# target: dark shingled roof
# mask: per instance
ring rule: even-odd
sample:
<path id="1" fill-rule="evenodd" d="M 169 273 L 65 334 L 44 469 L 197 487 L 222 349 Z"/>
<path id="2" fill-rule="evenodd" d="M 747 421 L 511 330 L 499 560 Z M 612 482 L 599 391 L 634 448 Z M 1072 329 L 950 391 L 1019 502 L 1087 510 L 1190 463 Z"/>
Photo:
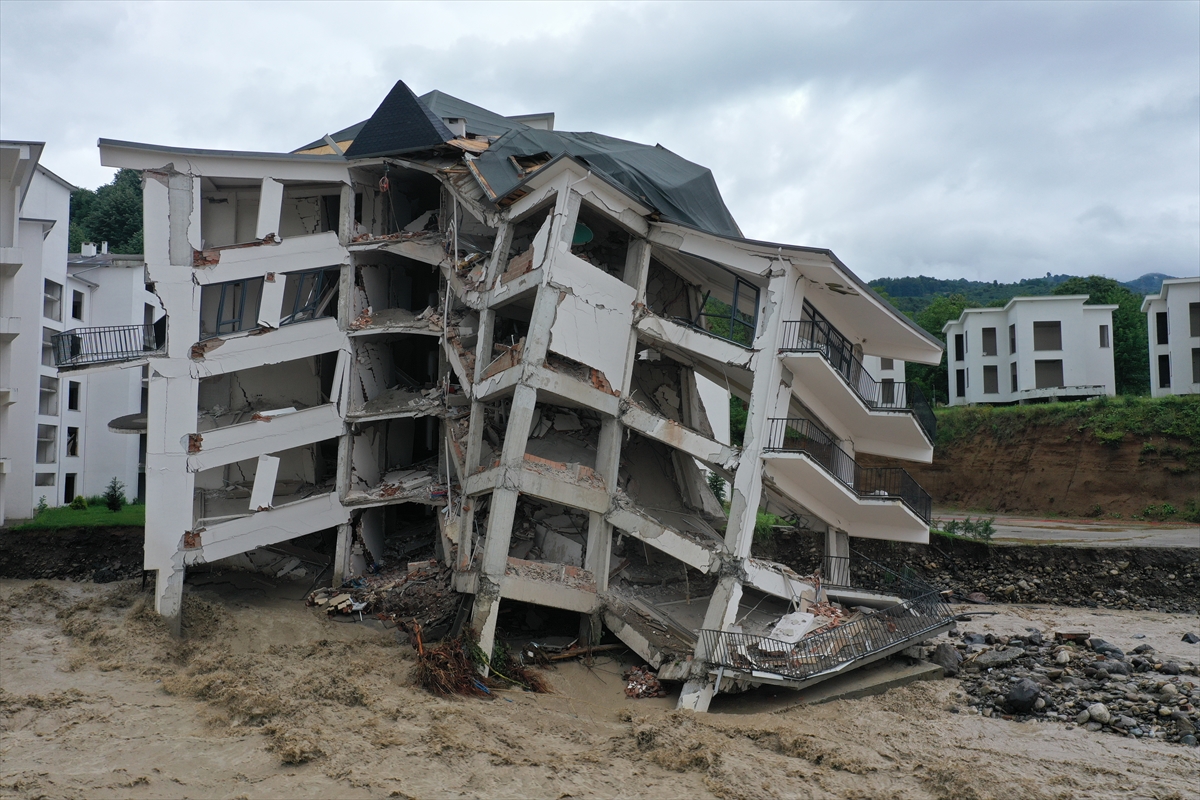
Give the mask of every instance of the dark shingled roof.
<path id="1" fill-rule="evenodd" d="M 433 148 L 456 138 L 440 118 L 415 96 L 403 81 L 398 81 L 371 117 L 363 126 L 345 154 L 347 158 L 365 158 L 397 154 Z"/>

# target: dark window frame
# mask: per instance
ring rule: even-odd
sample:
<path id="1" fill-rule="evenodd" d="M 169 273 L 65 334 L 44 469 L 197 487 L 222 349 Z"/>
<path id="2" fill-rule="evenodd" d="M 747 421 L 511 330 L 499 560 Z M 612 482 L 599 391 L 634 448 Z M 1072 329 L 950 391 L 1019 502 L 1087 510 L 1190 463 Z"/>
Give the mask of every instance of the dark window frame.
<path id="1" fill-rule="evenodd" d="M 284 279 L 297 278 L 299 282 L 293 301 L 291 312 L 280 319 L 280 327 L 323 318 L 328 315 L 316 316 L 317 311 L 324 305 L 328 304 L 336 294 L 340 284 L 341 272 L 340 268 L 323 268 L 315 270 L 287 274 Z"/>
<path id="2" fill-rule="evenodd" d="M 982 329 L 982 356 L 998 356 L 998 348 L 997 329 L 994 327 L 986 327 Z"/>
<path id="3" fill-rule="evenodd" d="M 1169 327 L 1168 314 L 1166 311 L 1156 312 L 1155 328 L 1156 326 L 1156 344 L 1161 345 L 1167 345 L 1169 342 Z"/>

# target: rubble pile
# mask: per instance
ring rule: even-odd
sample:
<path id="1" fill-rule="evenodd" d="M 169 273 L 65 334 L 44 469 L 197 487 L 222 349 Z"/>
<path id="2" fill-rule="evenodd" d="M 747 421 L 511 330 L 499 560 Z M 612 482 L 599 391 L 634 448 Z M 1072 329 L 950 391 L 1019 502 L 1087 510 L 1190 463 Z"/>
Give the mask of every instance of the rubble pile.
<path id="1" fill-rule="evenodd" d="M 929 545 L 892 543 L 857 540 L 855 547 L 870 559 L 898 571 L 900 564 L 912 567 L 919 579 L 952 590 L 956 602 L 1047 603 L 1058 605 L 1149 610 L 1176 613 L 1200 613 L 1200 551 L 1188 548 L 1133 548 L 995 545 L 933 537 Z M 816 536 L 800 535 L 778 537 L 773 557 L 800 572 L 817 568 L 822 551 Z"/>
<path id="2" fill-rule="evenodd" d="M 653 671 L 647 666 L 643 667 L 634 666 L 622 674 L 626 682 L 625 695 L 632 698 L 641 698 L 664 697 L 666 693 Z"/>
<path id="3" fill-rule="evenodd" d="M 1136 738 L 1154 738 L 1193 746 L 1197 745 L 1196 730 L 1200 725 L 1200 668 L 1193 664 L 1160 659 L 1150 645 L 1140 645 L 1128 653 L 1086 632 L 1060 632 L 1052 639 L 1046 639 L 1039 631 L 1031 629 L 1028 635 L 1000 640 L 990 634 L 963 633 L 956 644 L 942 643 L 934 651 L 931 657 L 951 674 L 958 670 L 971 712 L 1017 720 L 1053 721 Z"/>
<path id="4" fill-rule="evenodd" d="M 379 619 L 395 621 L 407 629 L 414 621 L 423 628 L 430 629 L 451 623 L 458 611 L 460 595 L 451 589 L 451 570 L 436 561 L 412 562 L 407 570 L 388 571 L 372 576 L 364 576 L 338 588 L 328 587 L 313 590 L 306 599 L 306 605 L 322 608 L 330 614 L 348 614 L 372 615 Z"/>

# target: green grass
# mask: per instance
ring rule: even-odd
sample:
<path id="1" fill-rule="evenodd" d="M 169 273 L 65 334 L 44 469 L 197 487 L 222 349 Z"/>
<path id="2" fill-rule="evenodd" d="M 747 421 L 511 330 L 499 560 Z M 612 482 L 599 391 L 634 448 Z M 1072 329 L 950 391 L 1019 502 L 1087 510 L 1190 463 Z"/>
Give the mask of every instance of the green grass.
<path id="1" fill-rule="evenodd" d="M 1008 441 L 1030 429 L 1045 426 L 1069 426 L 1080 432 L 1090 431 L 1097 441 L 1114 446 L 1130 435 L 1137 437 L 1164 436 L 1179 440 L 1191 446 L 1190 456 L 1200 447 L 1200 395 L 1188 395 L 1157 398 L 1125 396 L 1081 402 L 1050 403 L 1001 407 L 975 406 L 937 409 L 937 445 L 943 446 L 969 440 L 979 434 L 991 435 L 998 442 Z"/>
<path id="2" fill-rule="evenodd" d="M 40 513 L 30 522 L 15 527 L 14 530 L 57 530 L 80 527 L 133 526 L 145 526 L 145 508 L 144 504 L 127 505 L 118 512 L 112 512 L 100 503 L 83 510 L 73 510 L 66 506 L 48 508 Z"/>

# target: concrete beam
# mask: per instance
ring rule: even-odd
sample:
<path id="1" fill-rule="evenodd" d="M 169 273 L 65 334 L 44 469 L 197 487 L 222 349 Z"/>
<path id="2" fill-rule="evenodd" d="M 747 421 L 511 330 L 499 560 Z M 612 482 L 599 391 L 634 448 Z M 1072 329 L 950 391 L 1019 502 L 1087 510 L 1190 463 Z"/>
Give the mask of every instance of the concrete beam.
<path id="1" fill-rule="evenodd" d="M 691 456 L 707 464 L 729 471 L 736 470 L 738 463 L 738 453 L 736 449 L 704 436 L 670 419 L 653 414 L 634 404 L 627 404 L 621 414 L 620 420 L 623 424 L 647 437 L 666 444 Z"/>
<path id="2" fill-rule="evenodd" d="M 344 424 L 335 404 L 328 403 L 289 414 L 254 420 L 204 432 L 197 451 L 187 456 L 188 471 L 195 472 L 256 457 L 261 454 L 277 452 L 314 443 L 342 435 Z M 181 445 L 185 452 L 190 448 L 186 439 Z"/>
<path id="3" fill-rule="evenodd" d="M 288 540 L 324 529 L 336 527 L 349 522 L 349 511 L 340 504 L 335 491 L 307 498 L 263 512 L 242 517 L 210 527 L 200 532 L 201 548 L 186 551 L 186 563 L 193 564 L 211 562 L 260 547 Z"/>

